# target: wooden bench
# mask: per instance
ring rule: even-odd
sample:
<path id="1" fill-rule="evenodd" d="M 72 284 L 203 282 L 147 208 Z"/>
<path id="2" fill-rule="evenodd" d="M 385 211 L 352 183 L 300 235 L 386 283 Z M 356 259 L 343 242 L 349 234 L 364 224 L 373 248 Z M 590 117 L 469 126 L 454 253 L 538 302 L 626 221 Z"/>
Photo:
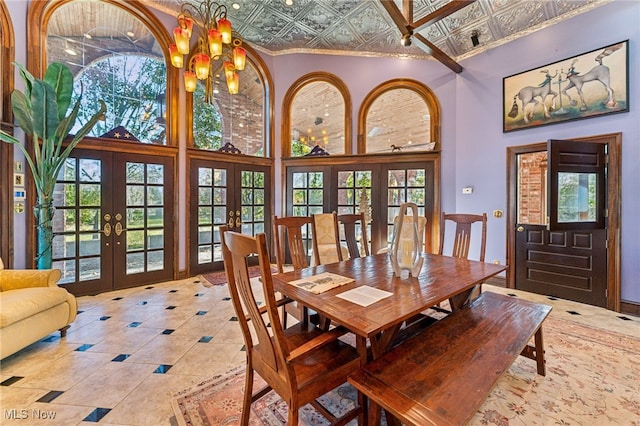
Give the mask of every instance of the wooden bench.
<path id="1" fill-rule="evenodd" d="M 468 305 L 426 329 L 420 334 L 407 340 L 378 359 L 369 363 L 349 378 L 349 382 L 370 399 L 369 414 L 370 424 L 379 424 L 380 406 L 406 424 L 423 426 L 428 425 L 464 425 L 476 412 L 503 373 L 509 368 L 519 354 L 537 360 L 537 373 L 545 376 L 544 355 L 541 325 L 551 310 L 550 306 L 489 292 L 485 292 Z M 535 347 L 528 343 L 535 334 Z"/>

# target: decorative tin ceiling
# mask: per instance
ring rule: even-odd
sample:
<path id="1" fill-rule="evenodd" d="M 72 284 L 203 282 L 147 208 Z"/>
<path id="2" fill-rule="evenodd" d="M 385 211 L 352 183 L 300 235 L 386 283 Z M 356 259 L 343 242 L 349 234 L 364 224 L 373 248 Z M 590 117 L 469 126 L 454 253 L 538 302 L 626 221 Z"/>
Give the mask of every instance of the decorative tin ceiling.
<path id="1" fill-rule="evenodd" d="M 228 6 L 228 14 L 235 28 L 251 46 L 275 55 L 286 53 L 301 52 L 372 56 L 406 56 L 428 58 L 428 54 L 415 45 L 405 47 L 400 44 L 401 34 L 379 0 L 292 0 L 293 4 L 289 6 L 282 0 L 231 0 L 222 2 Z M 477 0 L 464 8 L 422 29 L 419 33 L 456 61 L 460 60 L 606 3 L 612 0 Z M 414 22 L 447 4 L 450 0 L 414 0 L 413 5 Z M 147 6 L 176 16 L 180 9 L 180 0 L 142 0 Z M 479 45 L 474 48 L 471 38 L 473 32 L 477 32 Z M 396 5 L 402 10 L 402 0 L 395 0 Z"/>

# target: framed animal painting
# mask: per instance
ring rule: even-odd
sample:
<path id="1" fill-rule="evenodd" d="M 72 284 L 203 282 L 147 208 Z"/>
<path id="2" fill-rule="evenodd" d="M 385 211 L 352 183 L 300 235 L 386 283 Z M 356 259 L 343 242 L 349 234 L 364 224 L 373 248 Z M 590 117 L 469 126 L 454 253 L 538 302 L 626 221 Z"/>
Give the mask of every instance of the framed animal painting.
<path id="1" fill-rule="evenodd" d="M 628 69 L 628 40 L 626 40 L 534 69 L 503 78 L 503 132 L 507 132 L 568 121 L 627 111 L 629 110 Z"/>

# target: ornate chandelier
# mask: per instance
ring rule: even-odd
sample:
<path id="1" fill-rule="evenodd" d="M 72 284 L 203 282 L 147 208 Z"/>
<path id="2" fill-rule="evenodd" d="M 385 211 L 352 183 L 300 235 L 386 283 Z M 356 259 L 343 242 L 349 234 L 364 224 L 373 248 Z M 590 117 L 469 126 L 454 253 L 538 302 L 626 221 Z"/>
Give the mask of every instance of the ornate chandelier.
<path id="1" fill-rule="evenodd" d="M 231 22 L 227 18 L 227 7 L 213 0 L 193 1 L 185 0 L 182 4 L 180 13 L 177 18 L 178 26 L 174 30 L 175 44 L 169 44 L 170 54 L 172 65 L 177 68 L 185 68 L 185 57 L 187 66 L 184 72 L 184 83 L 186 92 L 195 92 L 198 80 L 206 81 L 205 102 L 212 104 L 214 100 L 214 87 L 220 70 L 224 71 L 227 87 L 230 94 L 237 94 L 239 90 L 239 80 L 238 71 L 244 70 L 246 61 L 246 51 L 242 46 L 242 38 L 238 33 L 233 31 Z M 198 38 L 194 53 L 190 56 L 190 47 L 192 33 Z"/>

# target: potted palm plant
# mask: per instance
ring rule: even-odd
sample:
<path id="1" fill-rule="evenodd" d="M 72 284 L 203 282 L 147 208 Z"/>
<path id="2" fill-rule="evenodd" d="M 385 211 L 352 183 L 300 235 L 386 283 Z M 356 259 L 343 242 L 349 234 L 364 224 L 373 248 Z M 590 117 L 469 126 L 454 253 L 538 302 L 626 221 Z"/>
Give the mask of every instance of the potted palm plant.
<path id="1" fill-rule="evenodd" d="M 13 115 L 18 125 L 31 140 L 33 150 L 29 151 L 23 143 L 12 135 L 0 131 L 0 140 L 15 145 L 22 151 L 31 172 L 36 192 L 37 202 L 34 208 L 37 227 L 37 246 L 36 261 L 38 269 L 50 269 L 52 265 L 52 241 L 53 237 L 52 222 L 54 212 L 53 203 L 53 194 L 58 175 L 65 162 L 74 148 L 91 130 L 106 111 L 106 105 L 101 100 L 99 110 L 79 129 L 67 144 L 64 143 L 75 124 L 81 102 L 80 96 L 67 115 L 71 103 L 73 90 L 73 76 L 69 68 L 60 63 L 52 63 L 48 67 L 42 80 L 34 77 L 21 64 L 15 64 L 18 68 L 25 87 L 24 93 L 17 90 L 13 91 L 11 98 Z"/>

